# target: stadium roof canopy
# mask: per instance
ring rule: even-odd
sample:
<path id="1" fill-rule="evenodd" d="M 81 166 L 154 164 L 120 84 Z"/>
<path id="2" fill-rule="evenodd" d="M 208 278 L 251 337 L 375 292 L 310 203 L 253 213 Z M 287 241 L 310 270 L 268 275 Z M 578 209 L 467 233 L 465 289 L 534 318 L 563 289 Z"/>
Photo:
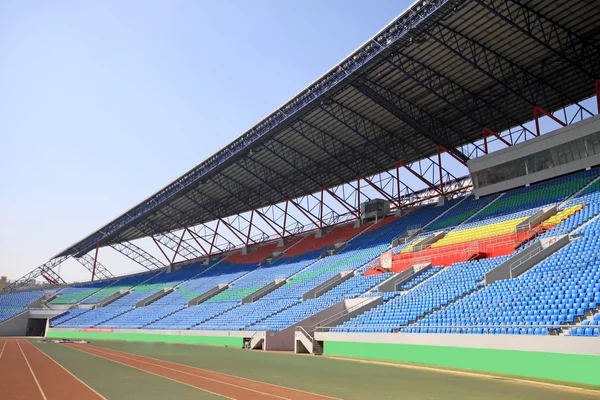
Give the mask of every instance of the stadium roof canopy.
<path id="1" fill-rule="evenodd" d="M 301 196 L 394 168 L 397 162 L 406 164 L 433 155 L 440 147 L 464 162 L 471 155 L 465 146 L 480 139 L 483 127 L 499 132 L 531 122 L 533 106 L 555 111 L 594 95 L 594 81 L 600 77 L 600 8 L 594 0 L 426 0 L 417 2 L 345 59 L 283 105 L 222 149 L 150 197 L 57 256 L 81 256 L 97 246 L 118 243 L 211 221 Z"/>

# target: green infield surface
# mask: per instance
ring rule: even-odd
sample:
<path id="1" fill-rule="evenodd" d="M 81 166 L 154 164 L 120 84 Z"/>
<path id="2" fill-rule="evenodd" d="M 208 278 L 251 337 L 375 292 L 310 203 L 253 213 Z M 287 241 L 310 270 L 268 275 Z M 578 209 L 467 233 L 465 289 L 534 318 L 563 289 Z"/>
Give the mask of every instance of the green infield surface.
<path id="1" fill-rule="evenodd" d="M 34 339 L 0 339 L 0 399 L 145 399 L 257 399 L 466 399 L 600 399 L 600 388 L 586 387 L 582 388 L 563 386 L 557 383 L 524 381 L 517 378 L 485 376 L 474 373 L 340 359 L 329 357 L 255 351 L 213 346 L 164 343 L 105 341 L 95 340 L 88 344 L 67 344 L 41 343 Z"/>

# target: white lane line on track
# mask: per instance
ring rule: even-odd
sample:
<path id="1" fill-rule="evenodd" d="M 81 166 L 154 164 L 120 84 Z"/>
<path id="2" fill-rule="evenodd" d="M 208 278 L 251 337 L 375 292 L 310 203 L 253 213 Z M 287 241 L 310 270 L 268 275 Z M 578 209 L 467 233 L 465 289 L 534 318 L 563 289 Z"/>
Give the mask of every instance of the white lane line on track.
<path id="1" fill-rule="evenodd" d="M 38 348 L 34 345 L 28 341 L 26 341 L 27 344 L 31 346 L 36 350 L 40 352 L 42 355 L 48 358 L 57 365 L 64 370 L 70 375 L 93 392 L 102 399 L 107 400 L 107 399 L 76 376 L 55 360 Z"/>
<path id="2" fill-rule="evenodd" d="M 40 384 L 29 362 L 22 349 L 18 340 L 16 342 L 24 358 L 31 373 L 40 392 L 44 400 L 48 400 L 43 390 L 42 389 Z"/>

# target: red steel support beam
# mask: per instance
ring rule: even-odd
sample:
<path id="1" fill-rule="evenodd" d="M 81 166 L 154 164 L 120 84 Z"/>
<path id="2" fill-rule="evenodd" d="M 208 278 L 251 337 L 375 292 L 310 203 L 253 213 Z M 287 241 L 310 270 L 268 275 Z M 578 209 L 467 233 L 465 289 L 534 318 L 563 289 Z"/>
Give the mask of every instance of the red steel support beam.
<path id="1" fill-rule="evenodd" d="M 438 146 L 437 148 L 438 162 L 439 171 L 440 183 L 440 190 L 442 194 L 444 193 L 443 178 L 442 160 L 441 157 L 441 146 Z"/>
<path id="2" fill-rule="evenodd" d="M 246 246 L 248 246 L 250 238 L 252 226 L 253 222 L 254 210 L 252 210 L 250 217 L 249 223 L 248 230 L 246 238 L 246 243 L 245 241 Z"/>
<path id="3" fill-rule="evenodd" d="M 597 106 L 598 114 L 600 114 L 600 80 L 596 80 L 595 85 L 596 92 Z"/>
<path id="4" fill-rule="evenodd" d="M 399 168 L 400 164 L 397 160 L 396 162 L 396 167 L 397 181 L 396 179 L 397 187 L 397 203 L 401 208 L 401 187 L 400 170 Z"/>
<path id="5" fill-rule="evenodd" d="M 220 223 L 221 219 L 217 220 L 217 224 L 214 232 L 213 237 L 211 244 L 210 250 L 209 251 L 209 255 L 213 253 L 212 252 L 217 235 Z"/>
<path id="6" fill-rule="evenodd" d="M 198 240 L 196 237 L 196 236 L 193 231 L 192 231 L 187 228 L 185 229 L 189 232 L 188 233 L 194 240 L 206 255 L 208 255 L 208 253 L 206 250 Z"/>
<path id="7" fill-rule="evenodd" d="M 305 213 L 304 209 L 295 202 L 293 200 L 289 200 L 291 204 L 293 204 L 306 218 L 318 228 L 320 225 L 319 223 L 314 220 L 313 219 L 306 211 Z"/>
<path id="8" fill-rule="evenodd" d="M 483 136 L 484 144 L 484 150 L 487 155 L 489 153 L 488 148 L 488 143 L 487 139 L 488 135 L 493 135 L 509 147 L 513 145 L 507 141 L 498 134 L 488 128 L 483 128 L 482 132 Z"/>
<path id="9" fill-rule="evenodd" d="M 359 215 L 355 212 L 357 211 L 349 207 L 345 201 L 341 199 L 334 193 L 330 190 L 326 188 L 325 187 L 325 191 L 326 191 L 339 203 L 345 208 L 352 214 L 359 219 Z M 322 203 L 323 201 L 323 193 L 322 195 Z M 321 204 L 321 209 L 323 206 L 323 204 Z"/>
<path id="10" fill-rule="evenodd" d="M 365 178 L 363 178 L 366 183 L 372 187 L 379 193 L 395 205 L 397 206 L 395 207 L 400 207 L 400 204 L 394 198 L 390 196 L 385 192 L 378 187 L 369 180 Z"/>
<path id="11" fill-rule="evenodd" d="M 256 212 L 261 219 L 277 234 L 279 234 L 278 230 L 269 222 L 268 218 L 265 217 L 262 213 L 257 210 L 256 211 Z M 282 236 L 280 233 L 280 237 L 283 238 L 283 236 L 285 233 L 285 226 L 284 229 L 284 233 Z"/>
<path id="12" fill-rule="evenodd" d="M 55 286 L 59 286 L 59 283 L 53 279 L 44 274 L 42 274 L 42 277 L 48 281 L 51 284 Z"/>
<path id="13" fill-rule="evenodd" d="M 566 126 L 567 124 L 557 118 L 547 111 L 542 108 L 535 106 L 533 112 L 535 121 L 536 129 L 536 135 L 539 136 L 541 135 L 539 124 L 539 114 L 542 114 L 547 116 L 556 122 L 563 126 Z"/>
<path id="14" fill-rule="evenodd" d="M 452 157 L 460 163 L 466 167 L 468 167 L 468 166 L 463 160 L 459 158 L 451 152 L 450 152 L 445 148 L 442 146 L 438 146 L 439 148 L 440 149 Z M 441 167 L 441 164 L 442 166 L 441 160 L 439 162 Z"/>
<path id="15" fill-rule="evenodd" d="M 171 265 L 174 261 L 177 255 L 181 244 L 183 240 L 184 236 L 186 232 L 186 229 L 184 229 L 181 236 L 174 254 L 172 260 L 170 261 Z"/>
<path id="16" fill-rule="evenodd" d="M 419 174 L 418 174 L 405 164 L 401 162 L 399 162 L 399 163 L 416 177 L 431 188 L 440 194 L 444 194 L 438 188 Z"/>
<path id="17" fill-rule="evenodd" d="M 242 243 L 244 243 L 244 240 L 237 234 L 235 229 L 231 226 L 230 225 L 230 224 L 223 220 L 223 224 L 227 227 L 229 231 L 233 233 L 236 238 Z"/>
<path id="18" fill-rule="evenodd" d="M 161 252 L 166 259 L 168 263 L 170 263 L 170 259 L 169 258 L 163 250 L 159 243 L 157 241 L 153 236 L 152 238 L 154 242 Z"/>
<path id="19" fill-rule="evenodd" d="M 324 191 L 325 190 L 321 189 L 320 208 L 320 216 L 319 214 L 320 221 L 319 228 L 322 229 L 323 227 L 323 214 L 324 196 Z"/>
<path id="20" fill-rule="evenodd" d="M 91 280 L 93 283 L 95 276 L 96 268 L 98 256 L 99 248 L 99 244 L 96 245 L 94 260 L 92 274 Z"/>
<path id="21" fill-rule="evenodd" d="M 286 231 L 286 227 L 288 210 L 289 201 L 286 200 L 285 205 L 284 215 L 283 222 L 283 230 L 281 235 L 279 235 L 283 238 L 285 235 Z"/>

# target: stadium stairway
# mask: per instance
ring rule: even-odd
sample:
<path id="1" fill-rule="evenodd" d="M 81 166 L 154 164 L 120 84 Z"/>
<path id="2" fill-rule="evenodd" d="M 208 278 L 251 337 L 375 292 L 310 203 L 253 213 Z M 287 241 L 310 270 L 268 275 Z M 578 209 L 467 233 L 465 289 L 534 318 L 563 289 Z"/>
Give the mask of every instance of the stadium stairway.
<path id="1" fill-rule="evenodd" d="M 256 276 L 264 278 L 263 272 L 272 267 L 277 267 L 282 264 L 284 266 L 292 264 L 295 259 L 301 257 L 286 257 L 285 251 L 291 249 L 305 238 L 293 242 L 284 249 L 284 256 L 275 261 L 273 265 L 268 264 L 264 265 L 256 264 L 256 268 L 248 270 L 245 274 L 230 282 L 227 289 L 206 300 L 207 303 L 213 303 L 235 301 L 240 301 L 249 294 L 258 290 L 272 282 L 272 278 L 262 279 L 258 286 L 251 286 L 247 288 L 241 283 L 245 281 L 253 282 L 253 277 Z M 118 323 L 122 325 L 121 320 L 125 322 L 129 315 L 136 318 L 137 322 L 148 322 L 141 326 L 143 327 L 147 326 L 152 329 L 163 325 L 162 321 L 166 319 L 168 321 L 176 319 L 179 315 L 184 316 L 195 313 L 192 311 L 187 311 L 183 306 L 175 309 L 168 309 L 169 313 L 161 313 L 153 309 L 148 309 L 156 318 L 149 321 L 143 321 L 144 311 L 139 311 L 133 310 L 123 317 L 117 316 L 107 321 L 103 322 L 102 326 L 108 327 L 113 323 Z M 351 240 L 368 230 L 372 225 L 370 224 L 358 230 L 349 224 L 349 228 L 341 228 L 346 236 L 350 232 L 356 233 Z M 298 264 L 301 270 L 292 272 L 294 273 L 287 280 L 322 260 L 317 253 L 312 261 L 308 260 L 308 265 Z M 228 302 L 222 311 L 208 315 L 201 323 L 205 323 L 219 317 L 223 313 L 228 311 L 232 308 L 227 306 Z M 268 250 L 263 250 L 260 254 L 260 261 L 272 254 L 272 250 L 275 246 L 265 246 Z M 243 261 L 245 256 L 235 253 L 234 260 Z M 257 262 L 256 256 L 245 259 L 251 263 Z M 185 327 L 188 329 L 194 329 L 199 323 Z M 330 243 L 340 237 L 338 233 L 333 239 L 329 239 Z M 227 263 L 232 257 L 226 257 Z M 163 304 L 169 306 L 168 301 Z M 282 271 L 280 266 L 277 271 Z M 206 304 L 205 308 L 211 306 Z M 331 234 L 335 230 L 325 235 Z M 252 251 L 251 255 L 256 253 Z"/>
<path id="2" fill-rule="evenodd" d="M 371 228 L 362 230 L 360 235 L 354 237 L 349 248 L 338 255 L 323 258 L 309 267 L 291 277 L 288 282 L 303 282 L 305 277 L 319 277 L 318 279 L 308 281 L 310 285 L 299 286 L 292 292 L 281 291 L 285 286 L 266 296 L 264 301 L 258 301 L 267 312 L 255 315 L 254 305 L 243 305 L 217 318 L 208 320 L 193 329 L 223 329 L 227 327 L 234 330 L 246 328 L 251 331 L 255 326 L 264 329 L 266 323 L 268 329 L 281 330 L 298 322 L 298 318 L 302 319 L 340 302 L 344 295 L 335 293 L 339 288 L 352 286 L 351 279 L 338 285 L 318 298 L 299 302 L 300 298 L 306 293 L 323 283 L 332 273 L 322 274 L 319 270 L 335 272 L 346 264 L 351 265 L 350 271 L 359 270 L 380 254 L 380 250 L 372 251 L 365 253 L 361 248 L 361 242 L 371 243 L 373 236 L 361 238 L 368 231 L 373 234 Z M 374 234 L 380 233 L 390 240 L 393 236 L 393 223 L 398 223 L 398 218 L 390 218 L 376 225 L 374 229 L 385 229 Z M 282 300 L 280 312 L 269 307 L 268 302 L 273 302 Z M 239 313 L 252 316 L 250 320 L 245 320 L 240 323 Z M 369 286 L 375 285 L 386 276 L 376 278 Z M 357 296 L 369 288 L 368 287 L 358 290 L 353 296 Z M 284 319 L 275 323 L 273 318 L 279 318 L 285 315 Z M 358 279 L 374 279 L 361 276 Z M 287 314 L 288 308 L 295 308 Z M 434 211 L 442 212 L 443 209 Z M 291 301 L 291 306 L 286 300 Z M 335 260 L 340 260 L 337 264 Z M 244 310 L 249 311 L 244 314 Z"/>
<path id="3" fill-rule="evenodd" d="M 547 220 L 549 229 L 542 234 L 543 238 L 556 232 L 571 231 L 578 226 L 585 226 L 590 218 L 595 218 L 600 210 L 596 189 L 600 189 L 598 177 L 595 172 L 578 174 L 507 192 L 499 196 L 482 199 L 464 198 L 452 200 L 440 207 L 430 206 L 418 207 L 400 218 L 387 218 L 377 224 L 356 228 L 348 224 L 325 234 L 324 238 L 333 233 L 325 242 L 336 243 L 336 234 L 345 237 L 351 232 L 356 233 L 339 254 L 318 258 L 286 273 L 288 283 L 252 303 L 240 304 L 244 296 L 272 282 L 277 269 L 248 264 L 228 280 L 231 288 L 197 306 L 186 307 L 185 298 L 178 300 L 170 294 L 145 307 L 129 308 L 126 314 L 118 313 L 117 308 L 105 321 L 90 320 L 97 326 L 113 326 L 117 329 L 131 327 L 148 329 L 241 330 L 270 330 L 281 331 L 346 299 L 374 297 L 380 296 L 384 301 L 382 305 L 357 317 L 355 327 L 348 321 L 339 327 L 354 332 L 379 332 L 389 325 L 388 315 L 400 317 L 391 321 L 393 330 L 415 327 L 407 325 L 430 321 L 429 317 L 469 298 L 474 298 L 482 289 L 482 277 L 504 258 L 489 253 L 483 260 L 462 260 L 450 267 L 442 269 L 439 263 L 431 275 L 424 274 L 394 292 L 379 294 L 373 291 L 376 286 L 390 275 L 369 276 L 363 273 L 390 246 L 391 240 L 419 221 L 426 226 L 455 224 L 446 228 L 445 246 L 440 245 L 425 249 L 437 254 L 452 247 L 457 251 L 469 250 L 469 239 L 494 231 L 494 235 L 478 242 L 499 248 L 512 243 L 512 251 L 520 252 L 538 239 L 537 233 L 526 240 L 516 235 L 511 242 L 506 230 L 526 221 L 548 205 L 562 204 L 557 215 Z M 354 276 L 313 299 L 300 301 L 304 294 L 344 271 L 353 271 Z M 200 277 L 220 276 L 222 269 L 213 265 L 178 283 L 174 287 L 184 288 Z M 398 251 L 394 257 L 403 257 L 408 251 L 434 231 L 423 233 L 409 243 L 393 249 Z M 60 316 L 55 320 L 69 326 L 69 322 L 79 326 L 89 312 L 74 317 Z M 273 253 L 274 244 L 249 253 L 259 258 Z M 308 235 L 288 247 L 297 251 L 304 241 L 320 241 L 312 235 Z M 286 253 L 273 264 L 284 267 L 294 256 Z M 393 311 L 390 314 L 377 314 L 377 309 Z M 541 194 L 550 191 L 550 199 L 540 198 Z M 318 245 L 309 243 L 306 248 L 321 249 Z M 207 279 L 205 285 L 214 285 L 215 281 Z M 239 261 L 244 260 L 244 255 L 235 254 Z M 551 187 L 555 182 L 559 185 L 558 190 Z M 482 253 L 478 250 L 468 257 Z"/>
<path id="4" fill-rule="evenodd" d="M 420 327 L 409 328 L 408 332 L 431 333 L 468 333 L 521 334 L 540 335 L 560 333 L 561 328 L 570 336 L 597 336 L 600 320 L 596 315 L 600 303 L 600 289 L 598 264 L 590 254 L 595 254 L 596 243 L 600 243 L 597 238 L 597 229 L 600 225 L 598 218 L 600 214 L 597 210 L 595 215 L 589 213 L 586 218 L 573 218 L 572 232 L 577 240 L 541 261 L 521 277 L 513 279 L 503 280 L 488 286 L 464 300 L 464 305 L 456 303 L 458 313 L 452 311 L 452 306 L 431 317 L 432 321 L 424 321 Z M 462 318 L 470 313 L 464 307 L 469 307 L 469 303 L 475 305 L 475 309 L 480 310 L 477 319 L 468 321 L 469 325 L 479 325 L 477 328 L 463 328 L 465 322 L 457 323 L 461 320 L 447 319 L 452 315 Z M 429 322 L 447 327 L 434 327 Z M 522 328 L 512 328 L 516 322 Z M 551 283 L 539 285 L 551 279 Z M 574 329 L 570 324 L 578 324 Z M 512 325 L 508 329 L 502 325 Z M 448 324 L 449 320 L 457 322 Z"/>

